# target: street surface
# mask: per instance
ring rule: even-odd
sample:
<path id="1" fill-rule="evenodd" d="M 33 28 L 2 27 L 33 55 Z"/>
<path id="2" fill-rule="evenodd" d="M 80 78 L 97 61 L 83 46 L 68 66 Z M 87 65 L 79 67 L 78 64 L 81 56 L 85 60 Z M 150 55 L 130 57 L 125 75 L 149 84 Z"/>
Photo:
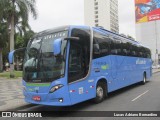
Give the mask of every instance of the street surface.
<path id="1" fill-rule="evenodd" d="M 17 108 L 11 109 L 8 108 L 8 110 L 13 111 L 53 111 L 53 115 L 55 111 L 76 111 L 77 115 L 78 113 L 78 111 L 160 111 L 160 72 L 158 72 L 154 74 L 153 75 L 150 81 L 148 81 L 145 85 L 137 84 L 130 86 L 114 92 L 110 93 L 107 99 L 105 99 L 102 103 L 98 104 L 95 104 L 91 101 L 87 101 L 73 106 L 67 107 L 54 107 L 39 105 L 33 105 L 25 103 L 24 104 L 23 106 L 18 106 Z M 19 92 L 14 92 L 16 93 L 11 96 L 10 95 L 10 99 L 15 99 L 19 98 L 23 100 L 22 96 L 20 94 Z M 64 120 L 70 119 L 68 120 L 77 119 L 75 118 L 70 117 L 64 118 L 66 117 L 61 118 L 53 117 L 51 118 L 44 118 L 47 119 L 66 119 Z M 160 118 L 135 118 L 137 120 L 141 119 L 144 120 L 159 120 Z M 125 120 L 122 118 L 114 118 L 114 120 Z M 1 104 L 5 104 L 5 101 L 1 101 L 0 99 L 1 103 L 0 101 Z M 126 119 L 128 120 L 132 120 L 133 118 L 124 118 Z M 93 119 L 97 120 L 98 118 L 87 118 L 89 119 Z M 0 95 L 2 96 L 3 91 L 0 91 Z M 78 118 L 82 120 L 84 119 L 85 120 L 85 118 Z M 99 118 L 101 119 L 106 120 L 106 118 Z M 15 94 L 19 95 L 16 98 Z M 7 82 L 9 83 L 7 84 L 13 84 L 11 83 Z M 13 118 L 16 120 L 17 120 L 17 118 Z M 3 96 L 2 99 L 3 100 L 4 100 Z M 9 88 L 10 87 L 6 88 L 9 89 Z M 15 87 L 17 90 L 16 86 Z M 21 101 L 16 101 L 19 102 Z M 29 118 L 24 118 L 27 119 Z"/>
<path id="2" fill-rule="evenodd" d="M 40 105 L 36 105 L 28 108 L 19 109 L 15 109 L 13 110 L 32 111 L 66 111 L 64 110 L 71 111 L 160 111 L 160 73 L 157 73 L 153 75 L 152 79 L 145 84 L 146 85 L 136 84 L 109 94 L 108 98 L 101 103 L 99 104 L 95 104 L 91 101 L 87 101 L 73 106 L 67 107 L 53 107 Z"/>

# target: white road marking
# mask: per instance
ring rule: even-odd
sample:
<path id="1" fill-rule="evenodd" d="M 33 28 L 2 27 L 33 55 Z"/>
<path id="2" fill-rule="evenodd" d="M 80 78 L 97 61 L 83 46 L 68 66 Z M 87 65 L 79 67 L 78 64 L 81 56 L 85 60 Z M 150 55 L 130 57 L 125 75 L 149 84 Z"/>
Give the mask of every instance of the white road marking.
<path id="1" fill-rule="evenodd" d="M 146 91 L 138 96 L 132 100 L 132 102 L 136 100 L 142 96 L 149 92 L 149 90 Z"/>

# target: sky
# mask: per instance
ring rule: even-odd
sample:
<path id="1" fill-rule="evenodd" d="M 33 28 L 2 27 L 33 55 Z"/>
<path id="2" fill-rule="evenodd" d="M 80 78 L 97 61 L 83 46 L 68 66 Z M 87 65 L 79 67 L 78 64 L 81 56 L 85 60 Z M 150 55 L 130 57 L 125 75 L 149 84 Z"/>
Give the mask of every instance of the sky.
<path id="1" fill-rule="evenodd" d="M 33 20 L 31 16 L 29 22 L 32 28 L 35 32 L 38 32 L 43 31 L 43 30 L 52 28 L 65 25 L 84 25 L 84 0 L 36 0 L 36 8 L 38 13 L 38 17 L 37 20 Z M 120 33 L 127 34 L 125 35 L 130 35 L 135 38 L 135 19 L 134 4 L 134 0 L 118 0 L 119 4 L 119 9 L 118 7 L 119 13 L 119 19 Z"/>

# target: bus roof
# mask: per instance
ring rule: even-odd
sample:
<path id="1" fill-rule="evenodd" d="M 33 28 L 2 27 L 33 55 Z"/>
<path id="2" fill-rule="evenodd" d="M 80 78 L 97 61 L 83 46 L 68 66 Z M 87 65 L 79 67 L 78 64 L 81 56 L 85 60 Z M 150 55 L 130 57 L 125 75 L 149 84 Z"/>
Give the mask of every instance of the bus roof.
<path id="1" fill-rule="evenodd" d="M 38 33 L 33 37 L 40 37 L 44 35 L 49 34 L 56 32 L 59 32 L 65 30 L 69 30 L 70 28 L 74 29 L 72 28 L 86 28 L 90 26 L 81 25 L 77 26 L 79 25 L 65 25 L 67 26 L 62 26 L 51 29 L 45 30 Z M 101 27 L 92 27 L 92 28 L 102 32 L 106 34 L 106 33 L 110 33 L 124 38 L 130 41 L 135 43 L 136 44 L 147 48 L 150 48 L 143 45 L 139 42 L 135 40 L 129 38 L 119 34 L 105 29 Z"/>
<path id="2" fill-rule="evenodd" d="M 59 32 L 64 30 L 68 30 L 70 26 L 69 25 L 67 26 L 62 26 L 51 29 L 48 29 L 40 32 L 35 35 L 34 37 L 40 37 L 47 34 L 51 34 L 55 32 Z"/>
<path id="3" fill-rule="evenodd" d="M 106 32 L 114 34 L 127 39 L 137 43 L 139 43 L 139 42 L 133 39 L 131 39 L 122 35 L 115 32 L 110 31 L 105 29 L 101 27 L 93 27 L 93 28 L 103 32 L 106 33 Z"/>
<path id="4" fill-rule="evenodd" d="M 129 38 L 119 34 L 105 29 L 101 27 L 92 27 L 95 29 L 105 33 L 106 35 L 106 33 L 110 33 L 124 38 L 132 42 L 136 43 L 136 44 L 146 48 L 150 49 L 150 48 L 144 45 L 138 41 L 134 40 L 135 39 L 131 39 Z"/>

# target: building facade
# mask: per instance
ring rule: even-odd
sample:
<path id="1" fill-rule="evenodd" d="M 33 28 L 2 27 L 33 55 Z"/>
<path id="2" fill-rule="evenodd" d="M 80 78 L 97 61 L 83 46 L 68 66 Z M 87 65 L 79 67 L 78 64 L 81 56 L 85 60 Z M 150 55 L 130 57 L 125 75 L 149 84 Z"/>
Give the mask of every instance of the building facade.
<path id="1" fill-rule="evenodd" d="M 118 0 L 84 0 L 84 5 L 85 25 L 94 26 L 98 27 L 98 26 L 114 32 L 119 33 L 119 29 L 118 12 Z"/>
<path id="2" fill-rule="evenodd" d="M 136 24 L 136 39 L 142 43 L 143 44 L 147 46 L 151 49 L 152 57 L 152 61 L 153 59 L 154 64 L 160 64 L 160 20 L 156 20 L 158 21 L 145 22 L 145 23 Z"/>
<path id="3" fill-rule="evenodd" d="M 135 6 L 136 28 L 136 39 L 142 43 L 143 44 L 147 46 L 151 49 L 152 55 L 152 59 L 154 63 L 154 65 L 156 65 L 160 64 L 160 0 L 135 0 Z"/>

